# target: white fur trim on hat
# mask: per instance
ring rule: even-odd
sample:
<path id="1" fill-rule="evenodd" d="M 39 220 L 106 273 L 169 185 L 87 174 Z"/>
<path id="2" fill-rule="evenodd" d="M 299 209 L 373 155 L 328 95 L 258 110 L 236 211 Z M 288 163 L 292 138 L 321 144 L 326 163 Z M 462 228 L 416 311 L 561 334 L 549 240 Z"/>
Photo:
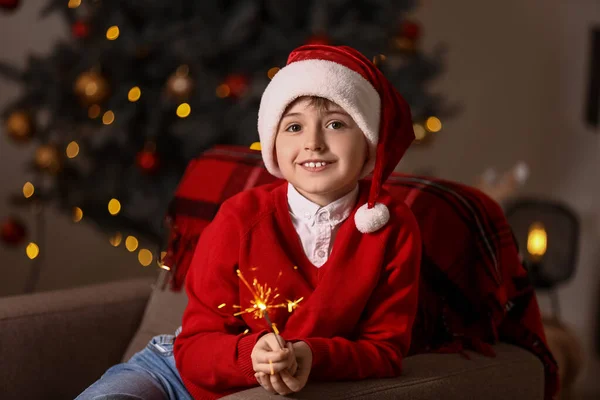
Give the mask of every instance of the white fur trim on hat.
<path id="1" fill-rule="evenodd" d="M 275 139 L 280 120 L 287 106 L 296 99 L 303 96 L 316 96 L 325 98 L 335 103 L 344 109 L 353 119 L 365 135 L 369 146 L 369 159 L 362 171 L 361 178 L 373 171 L 379 134 L 380 113 L 381 99 L 372 84 L 356 72 L 340 64 L 325 60 L 311 59 L 291 63 L 280 70 L 273 78 L 262 95 L 258 118 L 258 126 L 263 160 L 268 171 L 273 175 L 278 177 L 282 176 L 274 156 Z"/>
<path id="2" fill-rule="evenodd" d="M 371 233 L 376 231 L 386 225 L 390 218 L 390 214 L 388 209 L 383 203 L 375 203 L 374 207 L 369 209 L 367 204 L 362 205 L 357 211 L 355 215 L 355 224 L 358 230 L 362 233 Z"/>

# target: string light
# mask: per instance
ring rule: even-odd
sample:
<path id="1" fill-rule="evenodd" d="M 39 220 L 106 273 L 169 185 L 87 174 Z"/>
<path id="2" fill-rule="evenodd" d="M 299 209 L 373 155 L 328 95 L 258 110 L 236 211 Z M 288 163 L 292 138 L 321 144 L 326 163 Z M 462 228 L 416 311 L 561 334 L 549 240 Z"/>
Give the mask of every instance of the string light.
<path id="1" fill-rule="evenodd" d="M 69 0 L 68 4 L 68 8 L 73 9 L 78 8 L 81 4 L 81 0 Z"/>
<path id="2" fill-rule="evenodd" d="M 386 56 L 382 54 L 377 54 L 379 55 L 374 56 L 372 61 L 374 65 L 378 67 L 381 66 L 384 61 L 385 63 L 386 57 Z"/>
<path id="3" fill-rule="evenodd" d="M 442 127 L 441 121 L 436 117 L 433 117 L 433 116 L 428 118 L 425 125 L 426 125 L 427 130 L 434 133 L 440 131 Z"/>
<path id="4" fill-rule="evenodd" d="M 420 141 L 424 139 L 426 135 L 426 131 L 424 127 L 421 125 L 417 123 L 416 123 L 414 124 L 413 125 L 413 130 L 415 135 L 415 139 L 416 141 Z"/>
<path id="5" fill-rule="evenodd" d="M 278 67 L 273 67 L 268 70 L 267 75 L 269 79 L 273 79 L 274 76 L 279 72 L 280 68 Z"/>
<path id="6" fill-rule="evenodd" d="M 189 104 L 187 103 L 183 103 L 179 105 L 176 112 L 178 117 L 182 118 L 186 118 L 190 114 L 191 110 L 191 108 Z"/>
<path id="7" fill-rule="evenodd" d="M 139 243 L 137 239 L 133 236 L 128 236 L 125 241 L 125 245 L 128 251 L 133 252 L 138 248 Z"/>
<path id="8" fill-rule="evenodd" d="M 33 260 L 34 259 L 39 256 L 39 247 L 36 243 L 32 242 L 31 242 L 27 245 L 26 249 L 26 253 L 29 258 Z"/>
<path id="9" fill-rule="evenodd" d="M 73 221 L 76 222 L 76 223 L 81 221 L 83 217 L 83 213 L 82 209 L 78 207 L 74 207 L 73 210 Z"/>
<path id="10" fill-rule="evenodd" d="M 95 105 L 90 106 L 88 110 L 88 114 L 89 118 L 93 119 L 97 118 L 100 114 L 101 113 L 101 109 L 99 105 L 97 104 L 93 104 Z"/>
<path id="11" fill-rule="evenodd" d="M 26 182 L 23 187 L 23 194 L 25 198 L 29 198 L 32 197 L 35 191 L 35 189 L 34 185 L 30 182 Z"/>
<path id="12" fill-rule="evenodd" d="M 222 98 L 228 97 L 230 95 L 231 91 L 229 86 L 225 84 L 220 84 L 216 89 L 216 93 L 217 97 Z"/>
<path id="13" fill-rule="evenodd" d="M 109 242 L 110 242 L 112 246 L 117 247 L 119 246 L 122 240 L 122 235 L 119 231 L 109 238 Z"/>
<path id="14" fill-rule="evenodd" d="M 109 213 L 112 215 L 116 215 L 120 212 L 121 208 L 121 203 L 116 199 L 114 198 L 109 201 L 108 206 Z"/>
<path id="15" fill-rule="evenodd" d="M 84 90 L 85 94 L 89 97 L 93 96 L 97 93 L 98 89 L 98 85 L 97 83 L 92 81 L 92 82 L 87 83 Z"/>
<path id="16" fill-rule="evenodd" d="M 105 112 L 102 118 L 102 121 L 104 125 L 109 125 L 113 123 L 115 119 L 115 117 L 114 113 L 110 110 L 109 110 Z"/>
<path id="17" fill-rule="evenodd" d="M 118 26 L 115 25 L 108 28 L 106 35 L 106 38 L 109 40 L 115 40 L 119 37 L 120 31 Z"/>
<path id="18" fill-rule="evenodd" d="M 251 150 L 256 150 L 260 151 L 261 150 L 261 146 L 260 142 L 253 142 L 250 147 Z"/>
<path id="19" fill-rule="evenodd" d="M 75 158 L 79 153 L 79 145 L 74 141 L 73 141 L 69 143 L 66 149 L 66 154 L 68 158 Z"/>
<path id="20" fill-rule="evenodd" d="M 533 261 L 539 261 L 543 257 L 547 250 L 547 233 L 544 226 L 541 222 L 534 222 L 529 229 L 527 241 L 527 249 Z"/>
<path id="21" fill-rule="evenodd" d="M 140 249 L 139 253 L 138 254 L 138 260 L 142 266 L 146 267 L 152 263 L 153 257 L 152 253 L 150 250 L 146 249 Z"/>
<path id="22" fill-rule="evenodd" d="M 128 93 L 128 100 L 131 102 L 135 102 L 139 100 L 141 96 L 141 89 L 137 86 L 135 86 L 131 88 Z"/>

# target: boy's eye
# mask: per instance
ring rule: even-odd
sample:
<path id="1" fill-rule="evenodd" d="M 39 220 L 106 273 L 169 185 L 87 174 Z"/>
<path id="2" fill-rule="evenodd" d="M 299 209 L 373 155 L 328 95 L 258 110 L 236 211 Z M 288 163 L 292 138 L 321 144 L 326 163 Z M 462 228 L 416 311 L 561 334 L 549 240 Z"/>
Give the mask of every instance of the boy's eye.
<path id="1" fill-rule="evenodd" d="M 291 132 L 299 132 L 301 130 L 301 126 L 298 124 L 292 124 L 286 128 L 286 131 Z"/>
<path id="2" fill-rule="evenodd" d="M 327 127 L 331 127 L 333 129 L 340 129 L 345 125 L 342 122 L 338 121 L 333 121 L 327 125 Z"/>

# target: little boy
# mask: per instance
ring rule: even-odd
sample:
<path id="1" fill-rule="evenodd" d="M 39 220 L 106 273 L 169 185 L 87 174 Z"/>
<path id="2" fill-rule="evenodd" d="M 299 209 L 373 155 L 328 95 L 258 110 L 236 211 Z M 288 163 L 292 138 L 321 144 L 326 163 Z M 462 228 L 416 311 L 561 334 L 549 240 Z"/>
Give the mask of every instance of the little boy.
<path id="1" fill-rule="evenodd" d="M 77 399 L 90 399 L 99 394 L 125 394 L 145 398 L 214 399 L 261 384 L 268 392 L 283 394 L 300 391 L 309 379 L 325 381 L 391 377 L 401 374 L 402 360 L 408 351 L 416 311 L 421 245 L 417 223 L 406 205 L 391 198 L 381 187 L 414 138 L 409 106 L 371 61 L 352 48 L 307 44 L 290 53 L 287 65 L 276 74 L 262 96 L 258 125 L 264 163 L 269 172 L 288 181 L 248 190 L 227 200 L 201 236 L 186 281 L 188 300 L 181 331 L 174 341 L 171 335 L 160 335 L 127 363 L 115 366 Z M 266 310 L 279 335 L 261 317 L 249 287 L 254 283 L 274 290 Z M 287 302 L 291 308 L 268 306 Z M 371 182 L 359 180 L 373 173 Z M 254 312 L 233 316 L 248 308 Z"/>
<path id="2" fill-rule="evenodd" d="M 412 325 L 416 312 L 418 277 L 421 251 L 420 234 L 415 220 L 407 206 L 390 198 L 381 187 L 414 137 L 409 109 L 404 100 L 375 66 L 355 49 L 308 44 L 292 52 L 285 67 L 278 72 L 264 92 L 259 113 L 258 126 L 264 163 L 270 173 L 288 181 L 246 191 L 226 201 L 213 221 L 201 236 L 186 280 L 189 302 L 183 317 L 183 328 L 175 343 L 175 360 L 185 386 L 195 398 L 215 398 L 253 386 L 258 381 L 268 392 L 285 394 L 301 390 L 309 380 L 348 380 L 391 377 L 400 375 L 403 356 L 408 353 Z M 253 295 L 237 274 L 237 269 L 249 281 L 277 289 L 281 299 L 302 299 L 293 312 L 283 308 L 268 309 L 270 320 L 277 325 L 280 337 L 270 333 L 266 321 L 250 313 L 235 317 L 233 306 L 252 307 Z M 374 173 L 371 185 L 359 179 Z"/>

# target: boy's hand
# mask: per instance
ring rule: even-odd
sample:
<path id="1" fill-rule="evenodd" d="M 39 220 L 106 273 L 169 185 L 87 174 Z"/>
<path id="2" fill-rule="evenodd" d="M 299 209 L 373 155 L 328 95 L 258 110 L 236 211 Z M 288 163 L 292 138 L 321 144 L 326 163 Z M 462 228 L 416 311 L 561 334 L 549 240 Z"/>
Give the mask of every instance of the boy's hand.
<path id="1" fill-rule="evenodd" d="M 282 381 L 288 388 L 294 392 L 299 392 L 306 384 L 311 371 L 313 358 L 311 349 L 305 342 L 301 341 L 293 344 L 293 349 L 295 353 L 298 366 L 295 376 L 287 370 L 285 370 L 280 373 Z"/>
<path id="2" fill-rule="evenodd" d="M 255 345 L 252 351 L 251 356 L 253 368 L 256 373 L 261 372 L 268 375 L 277 374 L 286 369 L 293 367 L 295 360 L 294 350 L 291 346 L 285 345 L 283 338 L 279 337 L 286 347 L 282 350 L 274 333 L 268 333 L 260 338 Z"/>
<path id="3" fill-rule="evenodd" d="M 254 374 L 259 384 L 269 393 L 285 395 L 295 392 L 287 386 L 283 381 L 281 374 L 285 373 L 289 376 L 293 376 L 298 369 L 298 364 L 296 361 L 296 357 L 291 343 L 287 343 L 286 347 L 289 352 L 292 359 L 292 365 L 288 368 L 284 369 L 283 371 L 272 374 L 270 372 L 267 374 L 263 372 L 258 372 Z M 273 372 L 275 372 L 275 368 L 273 368 Z"/>
<path id="4" fill-rule="evenodd" d="M 306 385 L 312 366 L 312 352 L 309 346 L 304 342 L 298 342 L 291 345 L 289 342 L 287 345 L 290 350 L 294 352 L 297 363 L 294 369 L 285 369 L 278 373 L 270 375 L 259 372 L 255 375 L 261 386 L 271 393 L 275 394 L 286 395 L 295 392 L 299 392 Z"/>

